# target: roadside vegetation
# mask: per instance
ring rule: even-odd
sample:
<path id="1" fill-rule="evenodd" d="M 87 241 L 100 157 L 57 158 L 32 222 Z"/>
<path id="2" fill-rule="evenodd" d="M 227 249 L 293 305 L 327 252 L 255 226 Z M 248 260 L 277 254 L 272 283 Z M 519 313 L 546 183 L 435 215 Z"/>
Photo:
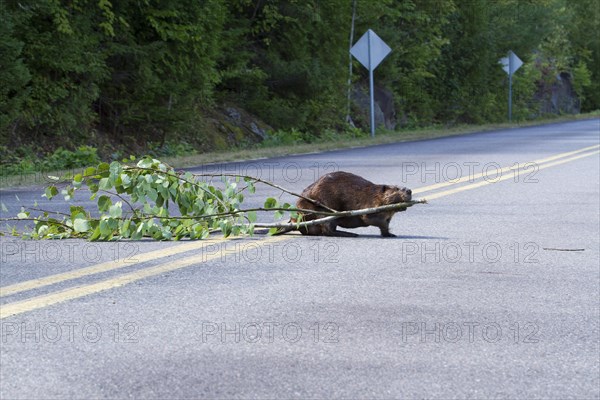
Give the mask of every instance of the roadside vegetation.
<path id="1" fill-rule="evenodd" d="M 140 1 L 88 0 L 22 0 L 0 2 L 0 175 L 4 186 L 38 171 L 68 170 L 143 154 L 168 161 L 177 167 L 205 162 L 265 156 L 390 141 L 424 138 L 497 126 L 507 119 L 507 78 L 497 61 L 512 49 L 526 64 L 514 75 L 514 121 L 520 124 L 560 115 L 600 110 L 600 14 L 595 0 L 378 0 L 277 1 L 273 0 Z M 376 142 L 367 138 L 368 120 L 357 102 L 348 103 L 348 92 L 365 87 L 368 74 L 355 60 L 350 77 L 348 53 L 352 16 L 355 15 L 354 42 L 370 27 L 394 49 L 377 70 L 377 84 L 392 94 L 395 116 L 393 130 L 378 130 Z M 237 109 L 259 126 L 253 133 L 235 124 Z"/>

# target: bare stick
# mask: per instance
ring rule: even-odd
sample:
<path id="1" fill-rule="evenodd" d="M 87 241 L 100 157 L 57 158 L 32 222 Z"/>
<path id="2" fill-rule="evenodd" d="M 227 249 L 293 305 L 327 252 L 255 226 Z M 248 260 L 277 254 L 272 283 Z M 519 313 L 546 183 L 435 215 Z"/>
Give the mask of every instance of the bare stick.
<path id="1" fill-rule="evenodd" d="M 296 223 L 255 223 L 254 226 L 261 228 L 291 228 L 296 229 L 300 227 L 304 227 L 322 224 L 338 218 L 365 215 L 381 212 L 397 210 L 410 207 L 416 204 L 426 204 L 427 200 L 421 200 L 399 203 L 370 208 L 355 210 L 337 212 L 333 215 L 329 215 L 325 217 L 309 221 Z"/>
<path id="2" fill-rule="evenodd" d="M 273 187 L 296 197 L 301 198 L 310 202 L 315 205 L 323 208 L 331 212 L 337 212 L 337 211 L 313 199 L 307 197 L 295 192 L 293 192 L 283 187 L 268 181 L 262 180 L 262 179 L 246 175 L 230 174 L 193 174 L 193 176 L 198 177 L 217 177 L 222 176 L 229 177 L 233 177 L 245 179 L 249 179 L 254 181 L 260 183 Z"/>

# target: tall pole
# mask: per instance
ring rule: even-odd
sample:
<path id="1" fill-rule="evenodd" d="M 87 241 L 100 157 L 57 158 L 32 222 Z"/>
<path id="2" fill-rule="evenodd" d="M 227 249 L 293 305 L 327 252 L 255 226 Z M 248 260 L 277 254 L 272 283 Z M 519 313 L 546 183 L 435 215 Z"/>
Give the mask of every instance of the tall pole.
<path id="1" fill-rule="evenodd" d="M 374 99 L 374 87 L 373 68 L 371 68 L 371 38 L 369 34 L 368 41 L 368 48 L 369 70 L 369 75 L 370 97 L 370 107 L 371 137 L 375 137 L 375 132 Z"/>
<path id="2" fill-rule="evenodd" d="M 509 74 L 508 72 L 509 80 L 509 88 L 508 107 L 508 116 L 509 122 L 512 122 L 512 76 L 513 72 L 512 63 L 512 52 L 509 52 L 508 57 L 508 64 Z"/>
<path id="3" fill-rule="evenodd" d="M 356 8 L 356 0 L 354 0 L 352 8 L 352 15 L 350 36 L 349 47 L 350 51 L 349 52 L 349 71 L 347 87 L 347 105 L 346 122 L 351 123 L 351 118 L 350 114 L 351 108 L 351 101 L 352 79 L 352 56 L 351 51 L 353 44 L 354 31 Z"/>

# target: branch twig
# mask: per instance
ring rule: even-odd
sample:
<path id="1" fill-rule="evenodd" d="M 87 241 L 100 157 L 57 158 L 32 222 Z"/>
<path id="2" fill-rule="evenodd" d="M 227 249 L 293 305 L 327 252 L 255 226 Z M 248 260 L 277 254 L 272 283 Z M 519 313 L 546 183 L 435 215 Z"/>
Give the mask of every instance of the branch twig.
<path id="1" fill-rule="evenodd" d="M 309 221 L 296 223 L 255 223 L 254 226 L 260 228 L 291 228 L 304 227 L 322 224 L 333 220 L 339 218 L 366 215 L 380 212 L 391 211 L 410 207 L 416 204 L 426 204 L 427 200 L 420 200 L 386 205 L 378 207 L 332 213 L 331 213 L 325 217 Z M 310 210 L 312 213 L 319 214 L 327 214 L 322 212 L 314 212 Z"/>

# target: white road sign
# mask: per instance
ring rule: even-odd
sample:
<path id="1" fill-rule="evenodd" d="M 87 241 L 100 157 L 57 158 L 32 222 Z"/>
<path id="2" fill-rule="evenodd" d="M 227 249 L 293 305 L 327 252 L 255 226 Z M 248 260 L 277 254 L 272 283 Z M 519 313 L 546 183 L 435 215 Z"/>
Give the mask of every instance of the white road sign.
<path id="1" fill-rule="evenodd" d="M 351 54 L 366 68 L 373 71 L 391 51 L 391 49 L 375 32 L 369 29 L 356 43 L 350 50 Z"/>
<path id="2" fill-rule="evenodd" d="M 509 121 L 512 121 L 512 77 L 515 72 L 524 64 L 519 58 L 513 51 L 509 51 L 508 56 L 500 59 L 499 62 L 502 66 L 503 70 L 508 74 L 509 87 L 508 100 L 508 117 Z"/>
<path id="3" fill-rule="evenodd" d="M 523 63 L 521 59 L 513 52 L 509 51 L 508 57 L 500 58 L 499 62 L 502 66 L 503 70 L 508 74 L 512 75 L 521 67 Z M 509 71 L 509 66 L 511 70 Z"/>

